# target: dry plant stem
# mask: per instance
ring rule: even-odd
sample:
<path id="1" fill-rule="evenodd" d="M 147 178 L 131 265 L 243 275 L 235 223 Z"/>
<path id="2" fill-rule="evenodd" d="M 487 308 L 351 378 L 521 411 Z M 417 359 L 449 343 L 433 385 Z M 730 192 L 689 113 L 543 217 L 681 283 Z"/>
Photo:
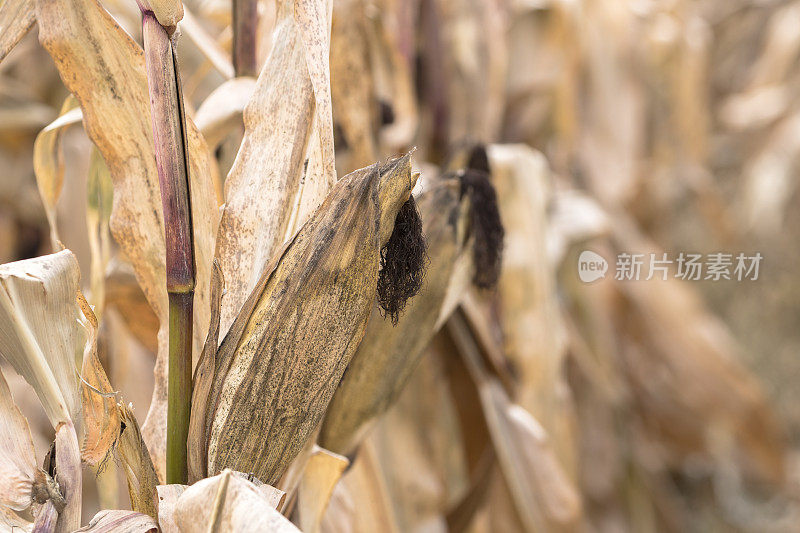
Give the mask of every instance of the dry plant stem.
<path id="1" fill-rule="evenodd" d="M 232 5 L 233 33 L 233 64 L 236 77 L 245 76 L 257 77 L 258 73 L 257 56 L 258 0 L 233 0 Z"/>
<path id="2" fill-rule="evenodd" d="M 169 301 L 169 340 L 167 440 L 166 483 L 187 483 L 186 453 L 191 394 L 192 335 L 193 300 L 195 283 L 194 252 L 185 138 L 185 120 L 174 46 L 168 29 L 161 26 L 151 12 L 143 11 L 143 35 L 156 157 L 161 193 L 165 227 L 167 286 Z"/>

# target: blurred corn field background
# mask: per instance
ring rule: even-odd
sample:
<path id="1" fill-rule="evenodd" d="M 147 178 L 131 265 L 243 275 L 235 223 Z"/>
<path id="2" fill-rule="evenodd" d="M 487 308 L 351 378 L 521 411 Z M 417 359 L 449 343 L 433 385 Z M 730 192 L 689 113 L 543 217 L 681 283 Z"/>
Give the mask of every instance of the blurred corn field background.
<path id="1" fill-rule="evenodd" d="M 0 529 L 4 531 L 222 531 L 397 532 L 415 531 L 782 532 L 800 531 L 800 261 L 797 176 L 800 150 L 800 1 L 788 0 L 183 0 L 0 0 Z M 758 280 L 735 280 L 614 279 L 615 260 L 622 252 L 676 256 L 682 252 L 762 255 Z M 182 367 L 193 387 L 190 417 L 166 407 L 177 332 L 192 362 Z M 578 257 L 590 249 L 610 262 L 605 278 L 589 284 L 579 280 Z M 181 420 L 182 463 L 172 463 L 168 421 Z M 177 204 L 168 204 L 169 176 L 177 176 Z"/>

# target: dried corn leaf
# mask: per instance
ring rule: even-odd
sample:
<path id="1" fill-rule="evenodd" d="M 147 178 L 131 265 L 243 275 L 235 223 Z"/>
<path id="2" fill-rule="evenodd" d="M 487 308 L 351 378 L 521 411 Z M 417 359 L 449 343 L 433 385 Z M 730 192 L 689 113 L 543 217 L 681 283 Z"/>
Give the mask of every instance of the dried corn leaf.
<path id="1" fill-rule="evenodd" d="M 28 0 L 5 0 L 0 7 L 0 63 L 25 35 L 35 23 L 35 12 L 32 1 Z"/>
<path id="2" fill-rule="evenodd" d="M 65 165 L 61 148 L 61 137 L 64 131 L 70 126 L 82 122 L 82 113 L 76 100 L 70 95 L 63 103 L 59 117 L 42 130 L 37 136 L 34 144 L 33 165 L 39 191 L 50 227 L 51 233 L 51 244 L 56 252 L 59 248 L 59 239 L 56 222 L 56 204 L 60 195 L 63 184 Z"/>
<path id="3" fill-rule="evenodd" d="M 386 485 L 374 447 L 368 440 L 360 449 L 354 462 L 334 489 L 329 506 L 321 524 L 321 531 L 325 533 L 368 533 L 378 531 L 388 533 L 396 533 L 400 531 L 396 522 Z"/>
<path id="4" fill-rule="evenodd" d="M 378 307 L 373 309 L 364 337 L 331 401 L 322 428 L 319 441 L 322 446 L 337 453 L 348 454 L 352 453 L 371 423 L 394 403 L 417 365 L 433 334 L 455 264 L 463 255 L 467 233 L 468 200 L 461 193 L 461 181 L 453 174 L 432 182 L 419 198 L 418 203 L 429 248 L 429 263 L 421 291 L 411 302 L 396 326 L 383 318 Z"/>
<path id="5" fill-rule="evenodd" d="M 32 487 L 37 467 L 32 437 L 27 421 L 16 405 L 3 375 L 0 372 L 0 506 L 17 511 L 21 511 L 28 508 L 32 501 Z"/>
<path id="6" fill-rule="evenodd" d="M 89 299 L 93 305 L 95 314 L 101 319 L 106 301 L 106 273 L 111 257 L 111 241 L 109 225 L 113 199 L 113 189 L 109 171 L 98 150 L 93 146 L 90 160 L 89 173 L 87 183 L 87 198 L 86 219 L 91 257 L 90 284 L 90 294 Z M 153 313 L 148 307 L 147 312 Z M 137 321 L 142 318 L 137 315 Z"/>
<path id="7" fill-rule="evenodd" d="M 329 82 L 327 70 L 329 18 L 323 16 L 328 10 L 329 0 L 285 0 L 280 2 L 278 19 L 274 30 L 272 51 L 258 79 L 254 93 L 244 112 L 245 133 L 238 155 L 225 183 L 225 207 L 219 229 L 216 257 L 220 262 L 226 282 L 226 293 L 222 301 L 221 332 L 224 337 L 267 263 L 280 246 L 305 220 L 298 211 L 304 200 L 313 211 L 336 179 L 333 163 L 333 141 Z"/>
<path id="8" fill-rule="evenodd" d="M 367 47 L 366 27 L 368 23 L 362 0 L 334 1 L 331 34 L 331 84 L 334 121 L 340 129 L 347 146 L 347 172 L 364 166 L 375 160 L 378 156 L 376 140 L 376 102 L 373 95 L 372 78 L 369 74 L 369 51 Z"/>
<path id="9" fill-rule="evenodd" d="M 81 453 L 82 459 L 90 465 L 95 465 L 102 462 L 117 439 L 120 431 L 120 417 L 115 393 L 101 364 L 97 352 L 97 343 L 98 327 L 97 320 L 91 308 L 79 292 L 78 297 L 86 321 L 89 337 L 84 350 L 80 386 L 82 408 L 83 438 Z"/>
<path id="10" fill-rule="evenodd" d="M 150 516 L 133 511 L 123 510 L 102 510 L 95 515 L 87 526 L 76 531 L 79 532 L 102 533 L 158 533 L 158 525 Z"/>
<path id="11" fill-rule="evenodd" d="M 142 438 L 138 423 L 130 408 L 119 405 L 119 410 L 121 422 L 121 431 L 115 451 L 126 477 L 131 504 L 133 510 L 147 515 L 158 520 L 158 495 L 157 490 L 158 480 L 155 469 L 146 445 Z"/>
<path id="12" fill-rule="evenodd" d="M 564 378 L 565 328 L 561 321 L 553 266 L 547 259 L 548 209 L 551 201 L 550 174 L 543 156 L 524 145 L 494 145 L 489 147 L 488 154 L 501 211 L 507 227 L 504 262 L 498 288 L 497 306 L 502 330 L 503 352 L 516 370 L 519 387 L 517 401 L 545 427 L 564 466 L 570 473 L 576 469 L 571 401 Z"/>
<path id="13" fill-rule="evenodd" d="M 213 474 L 227 468 L 254 473 L 261 480 L 274 485 L 304 446 L 323 415 L 333 393 L 363 334 L 376 293 L 380 250 L 391 236 L 400 207 L 409 199 L 415 180 L 410 171 L 410 154 L 381 165 L 356 171 L 338 183 L 312 218 L 263 272 L 260 281 L 215 356 L 214 372 L 202 375 L 194 390 L 211 390 L 207 398 L 194 394 L 190 440 L 203 452 L 199 459 L 189 456 L 190 471 Z M 209 464 L 202 465 L 205 453 Z"/>
<path id="14" fill-rule="evenodd" d="M 157 490 L 159 500 L 158 505 L 158 518 L 160 531 L 163 533 L 180 533 L 174 518 L 174 510 L 178 499 L 188 487 L 186 485 L 174 484 L 168 485 L 158 485 Z"/>
<path id="15" fill-rule="evenodd" d="M 104 9 L 94 0 L 36 2 L 40 41 L 52 56 L 65 84 L 81 104 L 86 131 L 102 154 L 110 170 L 115 190 L 111 223 L 112 233 L 133 266 L 139 283 L 162 325 L 156 369 L 156 384 L 144 431 L 159 472 L 163 469 L 166 440 L 166 386 L 167 298 L 165 290 L 165 260 L 163 215 L 153 148 L 153 139 L 143 53 L 141 49 Z M 187 120 L 187 138 L 197 276 L 194 311 L 195 353 L 199 354 L 209 319 L 208 286 L 217 220 L 216 202 L 210 174 L 212 167 L 208 147 L 191 120 Z M 156 7 L 166 13 L 175 9 Z"/>
<path id="16" fill-rule="evenodd" d="M 220 144 L 227 134 L 237 126 L 243 125 L 243 113 L 247 104 L 251 99 L 256 87 L 256 81 L 248 77 L 240 77 L 226 81 L 214 90 L 203 102 L 195 114 L 195 123 L 202 133 L 210 147 L 215 147 Z"/>
<path id="17" fill-rule="evenodd" d="M 582 511 L 580 496 L 565 473 L 556 456 L 546 431 L 527 411 L 518 405 L 513 404 L 497 379 L 488 374 L 483 366 L 478 346 L 463 314 L 454 314 L 448 322 L 448 329 L 478 387 L 482 407 L 499 463 L 518 513 L 526 530 L 535 531 L 565 531 L 574 530 L 580 522 Z"/>
<path id="18" fill-rule="evenodd" d="M 342 474 L 349 465 L 349 460 L 342 456 L 319 447 L 315 446 L 307 463 L 297 489 L 297 502 L 295 511 L 298 517 L 299 528 L 305 533 L 315 533 L 319 531 L 320 525 L 333 491 Z"/>
<path id="19" fill-rule="evenodd" d="M 254 484 L 226 469 L 219 475 L 199 481 L 185 490 L 178 500 L 174 510 L 174 520 L 182 533 L 197 533 L 234 531 L 243 533 L 269 531 L 279 533 L 298 533 L 298 529 L 278 512 L 270 502 Z"/>
<path id="20" fill-rule="evenodd" d="M 54 254 L 0 266 L 0 353 L 35 389 L 54 428 L 63 422 L 80 420 L 80 403 L 76 365 L 82 358 L 87 339 L 87 331 L 81 323 L 82 315 L 77 303 L 80 275 L 77 261 L 69 249 Z"/>

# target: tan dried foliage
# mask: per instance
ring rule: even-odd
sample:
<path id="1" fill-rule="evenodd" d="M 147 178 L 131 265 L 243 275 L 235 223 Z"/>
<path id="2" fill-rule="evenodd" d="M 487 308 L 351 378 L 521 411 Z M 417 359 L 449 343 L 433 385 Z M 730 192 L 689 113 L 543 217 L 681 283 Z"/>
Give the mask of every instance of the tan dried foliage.
<path id="1" fill-rule="evenodd" d="M 461 181 L 453 174 L 434 180 L 425 180 L 426 188 L 417 200 L 429 249 L 429 263 L 421 291 L 412 300 L 396 326 L 384 319 L 377 307 L 373 309 L 364 337 L 328 409 L 319 439 L 320 445 L 338 453 L 349 454 L 353 452 L 372 422 L 394 403 L 414 370 L 437 327 L 437 320 L 442 310 L 449 281 L 458 261 L 469 261 L 465 248 L 467 235 L 468 203 L 467 197 L 461 195 Z"/>
<path id="2" fill-rule="evenodd" d="M 237 531 L 245 533 L 249 532 L 272 531 L 279 533 L 298 533 L 298 529 L 275 509 L 274 502 L 269 500 L 257 486 L 231 471 L 226 469 L 221 474 L 201 480 L 185 490 L 178 499 L 174 511 L 174 520 L 181 532 L 188 533 Z"/>
<path id="3" fill-rule="evenodd" d="M 327 63 L 329 23 L 327 16 L 329 2 L 325 0 L 280 1 L 270 55 L 258 78 L 254 94 L 244 111 L 245 133 L 236 160 L 225 183 L 225 207 L 219 229 L 216 255 L 226 281 L 226 293 L 222 300 L 221 331 L 223 338 L 258 280 L 263 269 L 285 241 L 293 235 L 322 200 L 336 179 L 333 156 L 333 137 Z"/>
<path id="4" fill-rule="evenodd" d="M 166 382 L 167 300 L 165 291 L 165 262 L 163 216 L 153 149 L 153 138 L 142 50 L 95 0 L 82 0 L 78 2 L 36 2 L 40 41 L 52 56 L 65 84 L 79 102 L 84 116 L 84 127 L 108 164 L 114 186 L 114 201 L 110 224 L 112 233 L 134 268 L 138 281 L 161 323 L 155 390 L 144 432 L 159 472 L 163 469 L 166 438 Z M 212 168 L 208 147 L 191 120 L 187 119 L 187 139 L 190 165 L 189 169 L 197 269 L 197 286 L 195 310 L 195 345 L 197 355 L 208 327 L 209 313 L 208 292 L 211 260 L 218 217 L 210 173 Z M 72 75 L 78 71 L 82 72 L 81 76 Z M 166 7 L 166 13 L 175 12 Z"/>
<path id="5" fill-rule="evenodd" d="M 195 391 L 190 439 L 203 451 L 189 471 L 213 474 L 225 468 L 254 472 L 260 480 L 274 484 L 303 447 L 321 418 L 340 379 L 361 338 L 376 294 L 380 248 L 389 240 L 399 208 L 409 197 L 414 184 L 410 169 L 410 153 L 387 163 L 356 171 L 339 182 L 309 221 L 262 273 L 260 280 L 215 356 L 214 371 L 198 376 L 195 390 L 210 390 L 207 401 Z M 207 349 L 204 358 L 214 353 Z"/>

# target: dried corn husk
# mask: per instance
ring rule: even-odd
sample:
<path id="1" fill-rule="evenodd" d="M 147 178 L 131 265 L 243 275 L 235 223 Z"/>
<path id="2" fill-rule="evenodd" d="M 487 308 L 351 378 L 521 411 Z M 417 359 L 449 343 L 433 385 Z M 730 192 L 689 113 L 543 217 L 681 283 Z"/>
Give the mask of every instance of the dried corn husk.
<path id="1" fill-rule="evenodd" d="M 104 533 L 158 533 L 158 525 L 152 517 L 134 511 L 122 510 L 102 510 L 95 515 L 87 526 L 80 529 L 75 532 Z"/>
<path id="2" fill-rule="evenodd" d="M 396 326 L 382 317 L 379 307 L 373 309 L 364 337 L 348 368 L 347 372 L 335 393 L 325 417 L 319 439 L 320 445 L 337 453 L 351 454 L 373 420 L 388 409 L 396 399 L 418 362 L 423 350 L 432 336 L 455 263 L 466 256 L 468 197 L 461 197 L 461 181 L 452 174 L 437 181 L 419 197 L 418 203 L 429 248 L 429 264 L 420 294 L 413 299 Z"/>
<path id="3" fill-rule="evenodd" d="M 36 468 L 36 462 L 33 442 L 27 421 L 16 405 L 3 375 L 0 372 L 0 506 L 13 510 L 20 511 L 28 508 L 32 501 L 32 488 L 35 480 Z"/>
<path id="4" fill-rule="evenodd" d="M 389 163 L 356 171 L 338 183 L 320 208 L 263 272 L 260 280 L 209 366 L 206 351 L 197 372 L 189 443 L 202 451 L 196 456 L 190 455 L 190 475 L 213 473 L 229 468 L 252 473 L 266 483 L 274 484 L 304 445 L 321 419 L 335 389 L 362 336 L 376 293 L 381 250 L 392 235 L 398 213 L 409 197 L 417 177 L 410 173 L 410 153 Z M 207 398 L 197 391 L 210 390 Z"/>
<path id="5" fill-rule="evenodd" d="M 413 300 L 396 326 L 382 319 L 379 309 L 374 309 L 364 337 L 329 407 L 320 435 L 321 445 L 338 453 L 351 454 L 372 421 L 387 410 L 395 401 L 418 363 L 423 351 L 440 325 L 440 317 L 447 312 L 443 307 L 448 294 L 456 295 L 448 303 L 453 304 L 465 293 L 471 279 L 490 287 L 496 279 L 502 235 L 494 193 L 487 174 L 470 169 L 456 174 L 446 174 L 428 184 L 428 188 L 420 195 L 419 204 L 429 250 L 429 264 L 421 292 Z M 485 234 L 500 227 L 500 238 L 485 238 Z M 455 271 L 471 274 L 452 280 Z M 482 254 L 476 262 L 476 253 Z"/>
<path id="6" fill-rule="evenodd" d="M 221 474 L 202 480 L 186 489 L 178 498 L 174 511 L 174 519 L 181 533 L 250 532 L 254 533 L 267 531 L 279 533 L 299 533 L 298 529 L 275 509 L 275 502 L 270 500 L 260 488 L 230 470 L 224 470 Z"/>
<path id="7" fill-rule="evenodd" d="M 35 22 L 35 12 L 29 0 L 6 0 L 0 7 L 0 63 L 6 56 L 30 29 Z"/>

